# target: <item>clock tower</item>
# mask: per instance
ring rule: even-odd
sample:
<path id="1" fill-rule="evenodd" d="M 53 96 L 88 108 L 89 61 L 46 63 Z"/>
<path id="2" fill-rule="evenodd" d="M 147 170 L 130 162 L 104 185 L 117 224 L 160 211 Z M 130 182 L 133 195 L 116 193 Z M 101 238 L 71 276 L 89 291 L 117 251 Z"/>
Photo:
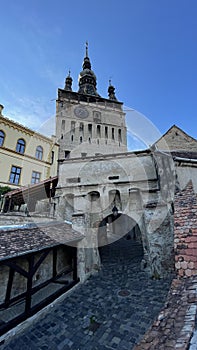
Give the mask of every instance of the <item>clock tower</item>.
<path id="1" fill-rule="evenodd" d="M 66 79 L 64 89 L 58 89 L 58 98 L 56 102 L 56 134 L 60 147 L 59 160 L 63 160 L 66 158 L 74 158 L 126 152 L 127 150 L 127 141 L 125 119 L 125 114 L 123 111 L 123 103 L 118 101 L 115 95 L 115 89 L 109 81 L 108 94 L 108 98 L 104 98 L 99 95 L 97 91 L 97 85 L 96 76 L 92 70 L 90 60 L 88 54 L 88 45 L 86 42 L 86 51 L 82 67 L 83 68 L 79 75 L 79 88 L 77 92 L 72 90 L 72 79 L 69 73 Z"/>

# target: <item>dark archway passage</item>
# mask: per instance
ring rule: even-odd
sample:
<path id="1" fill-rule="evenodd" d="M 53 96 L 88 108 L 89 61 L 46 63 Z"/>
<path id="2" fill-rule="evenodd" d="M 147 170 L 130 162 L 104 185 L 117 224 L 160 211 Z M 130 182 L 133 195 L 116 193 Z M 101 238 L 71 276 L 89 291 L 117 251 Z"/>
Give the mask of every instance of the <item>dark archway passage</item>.
<path id="1" fill-rule="evenodd" d="M 99 225 L 98 234 L 98 239 L 99 251 L 102 263 L 121 263 L 130 264 L 136 257 L 139 263 L 143 257 L 143 250 L 142 237 L 141 232 L 137 223 L 133 219 L 128 216 L 124 214 L 118 214 L 115 217 L 114 214 L 110 214 L 110 215 L 103 219 Z"/>

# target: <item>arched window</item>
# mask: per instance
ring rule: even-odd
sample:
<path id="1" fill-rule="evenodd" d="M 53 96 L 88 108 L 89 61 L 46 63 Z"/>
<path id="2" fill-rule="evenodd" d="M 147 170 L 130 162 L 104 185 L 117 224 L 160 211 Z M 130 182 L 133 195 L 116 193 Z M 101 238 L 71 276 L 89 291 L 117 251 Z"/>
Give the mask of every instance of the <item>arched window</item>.
<path id="1" fill-rule="evenodd" d="M 4 141 L 5 137 L 5 133 L 1 130 L 0 131 L 0 146 L 3 146 Z"/>
<path id="2" fill-rule="evenodd" d="M 81 135 L 80 138 L 80 143 L 82 143 L 83 139 Z"/>
<path id="3" fill-rule="evenodd" d="M 40 160 L 42 160 L 43 156 L 43 150 L 42 146 L 37 146 L 36 151 L 35 157 Z"/>
<path id="4" fill-rule="evenodd" d="M 16 147 L 16 151 L 22 154 L 24 154 L 25 150 L 25 141 L 22 139 L 18 139 Z"/>

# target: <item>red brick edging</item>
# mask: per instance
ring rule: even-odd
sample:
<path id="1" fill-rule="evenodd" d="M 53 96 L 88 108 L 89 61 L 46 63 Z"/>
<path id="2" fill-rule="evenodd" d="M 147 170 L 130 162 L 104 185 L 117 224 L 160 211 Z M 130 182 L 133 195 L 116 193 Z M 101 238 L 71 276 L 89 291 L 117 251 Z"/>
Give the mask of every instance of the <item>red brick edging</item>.
<path id="1" fill-rule="evenodd" d="M 164 308 L 163 308 L 156 319 L 139 344 L 138 343 L 132 350 L 170 350 L 174 349 L 181 350 L 187 350 L 195 327 L 195 319 L 197 311 L 197 276 L 184 279 L 173 279 Z"/>

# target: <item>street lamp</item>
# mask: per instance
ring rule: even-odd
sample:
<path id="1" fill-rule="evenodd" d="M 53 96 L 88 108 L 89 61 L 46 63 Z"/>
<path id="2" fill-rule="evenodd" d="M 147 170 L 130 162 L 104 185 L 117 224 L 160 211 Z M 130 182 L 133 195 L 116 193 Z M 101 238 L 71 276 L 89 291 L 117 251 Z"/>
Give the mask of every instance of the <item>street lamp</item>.
<path id="1" fill-rule="evenodd" d="M 116 206 L 115 205 L 112 209 L 113 215 L 115 217 L 119 216 L 118 215 L 118 210 Z"/>

